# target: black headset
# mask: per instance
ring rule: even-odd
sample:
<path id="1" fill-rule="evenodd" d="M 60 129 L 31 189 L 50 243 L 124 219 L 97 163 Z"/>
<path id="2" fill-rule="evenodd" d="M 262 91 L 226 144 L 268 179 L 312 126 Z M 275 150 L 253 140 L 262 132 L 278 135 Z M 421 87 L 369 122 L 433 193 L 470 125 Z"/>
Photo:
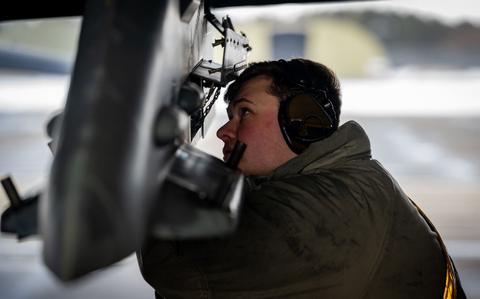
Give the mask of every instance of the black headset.
<path id="1" fill-rule="evenodd" d="M 294 87 L 290 90 L 291 94 L 280 102 L 278 117 L 280 128 L 286 142 L 292 151 L 299 154 L 305 150 L 310 144 L 329 137 L 336 129 L 338 121 L 334 107 L 326 92 L 307 85 L 304 80 L 300 80 L 293 84 Z"/>

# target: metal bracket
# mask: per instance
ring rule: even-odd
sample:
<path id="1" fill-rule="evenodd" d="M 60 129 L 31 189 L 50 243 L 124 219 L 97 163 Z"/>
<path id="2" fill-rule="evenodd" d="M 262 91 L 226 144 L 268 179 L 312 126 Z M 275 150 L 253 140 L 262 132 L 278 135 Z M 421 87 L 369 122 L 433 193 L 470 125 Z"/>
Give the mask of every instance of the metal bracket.
<path id="1" fill-rule="evenodd" d="M 202 59 L 193 69 L 192 71 L 192 75 L 196 76 L 208 81 L 212 82 L 217 85 L 222 85 L 222 78 L 221 73 L 222 69 L 222 65 L 216 63 L 211 60 L 204 60 Z"/>
<path id="2" fill-rule="evenodd" d="M 248 39 L 244 36 L 232 30 L 233 29 L 225 28 L 225 45 L 223 59 L 222 72 L 221 76 L 222 86 L 224 86 L 229 82 L 235 79 L 239 74 L 242 69 L 246 68 L 247 64 L 247 52 L 251 49 L 248 42 Z"/>
<path id="3" fill-rule="evenodd" d="M 246 37 L 228 28 L 225 28 L 225 36 L 222 42 L 222 46 L 224 46 L 223 61 L 221 65 L 210 60 L 202 60 L 192 69 L 192 75 L 196 76 L 220 86 L 225 87 L 230 81 L 234 80 L 247 65 L 247 53 L 250 48 Z"/>
<path id="4" fill-rule="evenodd" d="M 223 60 L 221 65 L 210 60 L 201 60 L 193 69 L 191 74 L 205 80 L 224 87 L 238 76 L 241 70 L 247 66 L 247 54 L 251 49 L 249 42 L 244 33 L 238 34 L 235 30 L 230 18 L 226 16 L 221 23 L 210 10 L 210 2 L 207 0 L 204 7 L 206 19 L 222 34 L 223 38 L 217 40 L 213 43 L 213 47 L 220 45 L 224 48 L 223 55 Z"/>

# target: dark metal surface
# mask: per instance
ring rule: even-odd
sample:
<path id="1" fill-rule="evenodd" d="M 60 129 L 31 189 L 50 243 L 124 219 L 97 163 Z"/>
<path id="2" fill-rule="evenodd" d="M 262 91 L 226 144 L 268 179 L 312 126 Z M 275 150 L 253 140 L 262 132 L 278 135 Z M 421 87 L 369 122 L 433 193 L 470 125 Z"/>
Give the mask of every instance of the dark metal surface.
<path id="1" fill-rule="evenodd" d="M 80 16 L 84 14 L 86 0 L 56 1 L 51 0 L 41 1 L 15 0 L 17 1 L 9 1 L 8 4 L 4 2 L 0 11 L 0 21 L 45 18 Z"/>
<path id="2" fill-rule="evenodd" d="M 157 237 L 172 239 L 188 239 L 223 236 L 234 232 L 238 224 L 243 185 L 243 175 L 234 169 L 228 168 L 222 161 L 186 144 L 176 150 L 174 158 L 169 166 L 169 173 L 165 180 L 158 196 L 163 200 L 158 201 L 152 213 L 154 213 L 152 233 Z"/>
<path id="3" fill-rule="evenodd" d="M 21 199 L 18 193 L 16 188 L 13 183 L 13 182 L 10 177 L 8 177 L 1 180 L 1 185 L 2 185 L 7 196 L 11 204 L 11 206 L 17 208 L 21 206 Z"/>
<path id="4" fill-rule="evenodd" d="M 292 0 L 275 0 L 277 1 L 271 0 L 256 0 L 258 1 L 252 0 L 211 0 L 211 6 L 215 8 L 225 7 L 244 6 L 250 6 L 273 5 L 277 4 L 300 3 L 318 3 L 339 2 L 358 2 L 363 0 Z"/>
<path id="5" fill-rule="evenodd" d="M 145 235 L 146 218 L 158 189 L 158 183 L 162 178 L 161 170 L 171 154 L 171 146 L 159 147 L 155 144 L 153 128 L 157 114 L 161 107 L 171 104 L 188 72 L 203 54 L 203 40 L 206 35 L 206 24 L 201 16 L 194 16 L 189 24 L 181 21 L 177 1 L 131 1 L 113 2 L 93 0 L 89 2 L 82 24 L 79 48 L 72 78 L 47 192 L 42 201 L 41 227 L 44 244 L 44 257 L 47 265 L 60 279 L 69 280 L 118 261 L 135 251 Z"/>
<path id="6" fill-rule="evenodd" d="M 17 190 L 10 177 L 6 177 L 0 181 L 11 204 L 1 215 L 1 232 L 4 233 L 15 234 L 19 240 L 27 237 L 35 235 L 38 233 L 38 203 L 39 195 L 38 193 L 32 196 L 22 199 L 18 193 Z"/>
<path id="7" fill-rule="evenodd" d="M 4 3 L 4 6 L 0 12 L 0 21 L 28 19 L 76 16 L 82 16 L 85 11 L 86 0 L 55 1 L 51 0 L 43 1 L 36 1 L 19 0 L 15 1 L 9 1 L 8 5 Z M 276 1 L 272 0 L 260 0 L 256 1 L 252 0 L 211 0 L 211 6 L 214 8 L 240 6 L 250 6 L 267 5 L 287 3 L 309 3 L 342 2 L 357 2 L 362 0 L 305 0 L 301 1 L 283 0 Z M 182 5 L 182 11 L 187 13 L 185 14 L 187 19 L 190 13 L 189 8 L 193 1 L 182 0 L 180 4 Z"/>

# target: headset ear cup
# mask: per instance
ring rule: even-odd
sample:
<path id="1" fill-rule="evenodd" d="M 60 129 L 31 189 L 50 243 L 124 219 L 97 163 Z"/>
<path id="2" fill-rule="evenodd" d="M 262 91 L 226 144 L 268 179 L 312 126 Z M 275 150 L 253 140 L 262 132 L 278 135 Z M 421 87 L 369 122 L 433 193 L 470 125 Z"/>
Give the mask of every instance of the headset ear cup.
<path id="1" fill-rule="evenodd" d="M 331 135 L 335 130 L 332 120 L 328 113 L 322 105 L 325 101 L 318 99 L 314 95 L 307 93 L 300 93 L 286 99 L 280 103 L 278 118 L 280 127 L 287 144 L 294 152 L 298 154 L 305 150 L 311 143 L 321 140 Z"/>
<path id="2" fill-rule="evenodd" d="M 300 133 L 305 130 L 303 120 L 292 120 L 289 114 L 289 108 L 292 101 L 295 97 L 290 97 L 280 102 L 280 105 L 278 115 L 278 120 L 281 131 L 284 138 L 287 144 L 292 151 L 299 154 L 305 150 L 308 144 L 298 143 L 299 136 L 303 135 Z"/>

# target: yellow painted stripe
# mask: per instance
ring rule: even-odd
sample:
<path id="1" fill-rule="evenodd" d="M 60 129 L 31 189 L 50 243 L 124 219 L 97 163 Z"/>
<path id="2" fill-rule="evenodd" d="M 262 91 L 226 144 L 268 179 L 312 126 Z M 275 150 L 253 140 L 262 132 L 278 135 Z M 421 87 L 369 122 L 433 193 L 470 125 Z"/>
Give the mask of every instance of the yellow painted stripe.
<path id="1" fill-rule="evenodd" d="M 451 268 L 447 266 L 446 277 L 445 288 L 444 290 L 443 299 L 454 299 L 454 295 L 453 297 L 454 291 L 454 279 L 453 274 L 450 269 Z"/>
<path id="2" fill-rule="evenodd" d="M 433 224 L 423 212 L 416 204 L 414 201 L 409 198 L 411 202 L 428 225 L 437 235 L 437 239 L 441 247 L 444 257 L 446 261 L 446 275 L 445 286 L 444 290 L 443 299 L 456 299 L 457 295 L 457 286 L 453 263 L 448 253 L 445 245 L 439 233 Z"/>

